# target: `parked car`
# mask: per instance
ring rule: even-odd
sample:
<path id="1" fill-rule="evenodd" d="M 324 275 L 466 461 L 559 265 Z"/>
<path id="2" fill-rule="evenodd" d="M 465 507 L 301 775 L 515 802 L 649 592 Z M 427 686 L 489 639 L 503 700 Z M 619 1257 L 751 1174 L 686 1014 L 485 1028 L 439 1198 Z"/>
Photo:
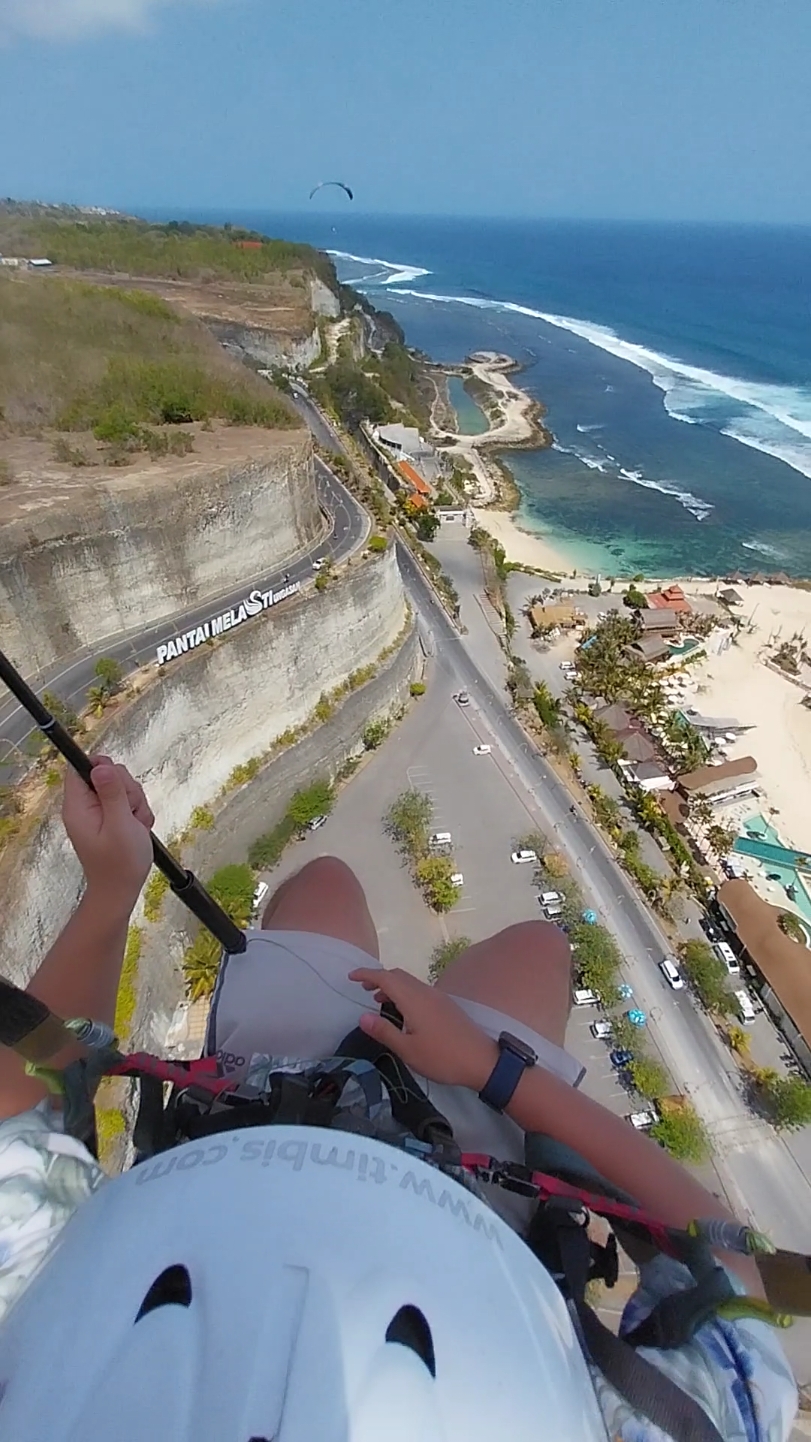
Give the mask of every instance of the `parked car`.
<path id="1" fill-rule="evenodd" d="M 511 853 L 511 860 L 513 864 L 519 864 L 538 863 L 538 858 L 537 854 L 534 850 L 528 849 L 519 849 Z"/>
<path id="2" fill-rule="evenodd" d="M 608 1040 L 612 1032 L 611 1023 L 606 1019 L 602 1019 L 591 1023 L 589 1030 L 595 1039 L 604 1040 Z"/>
<path id="3" fill-rule="evenodd" d="M 464 884 L 464 875 L 460 872 L 458 872 L 451 875 L 451 883 L 455 886 L 461 888 Z"/>
<path id="4" fill-rule="evenodd" d="M 612 1065 L 619 1070 L 623 1070 L 630 1066 L 634 1059 L 634 1054 L 629 1050 L 622 1048 L 615 1048 L 610 1053 L 610 1060 Z"/>
<path id="5" fill-rule="evenodd" d="M 269 884 L 261 880 L 257 885 L 254 893 L 252 906 L 254 911 L 257 913 L 269 891 Z"/>
<path id="6" fill-rule="evenodd" d="M 740 972 L 740 965 L 738 959 L 729 944 L 724 941 L 713 943 L 713 950 L 718 958 L 725 966 L 729 974 L 737 976 Z"/>
<path id="7" fill-rule="evenodd" d="M 542 906 L 552 905 L 558 903 L 562 903 L 565 898 L 563 894 L 555 890 L 542 891 L 539 896 L 539 901 Z"/>
<path id="8" fill-rule="evenodd" d="M 446 830 L 432 834 L 429 838 L 429 846 L 433 849 L 451 848 L 452 844 L 452 834 Z"/>
<path id="9" fill-rule="evenodd" d="M 646 1109 L 631 1113 L 627 1115 L 626 1119 L 635 1129 L 642 1130 L 646 1130 L 655 1124 L 658 1119 L 657 1113 L 653 1110 Z"/>
<path id="10" fill-rule="evenodd" d="M 547 920 L 554 921 L 563 914 L 563 909 L 560 903 L 549 903 L 545 904 L 541 901 L 542 909 Z"/>
<path id="11" fill-rule="evenodd" d="M 459 706 L 463 707 L 470 704 L 470 695 L 465 691 L 460 691 L 459 693 L 455 693 L 454 698 Z"/>
<path id="12" fill-rule="evenodd" d="M 491 754 L 492 749 L 491 744 L 480 744 L 473 748 L 473 754 L 476 756 L 487 755 Z"/>
<path id="13" fill-rule="evenodd" d="M 710 916 L 704 915 L 701 919 L 701 925 L 704 932 L 710 942 L 713 943 L 723 940 L 723 933 Z"/>
<path id="14" fill-rule="evenodd" d="M 326 822 L 328 818 L 326 814 L 322 814 L 313 818 L 308 824 L 308 830 L 313 832 L 321 828 Z"/>
<path id="15" fill-rule="evenodd" d="M 675 990 L 679 990 L 684 988 L 684 981 L 678 970 L 677 966 L 671 958 L 665 957 L 659 964 L 659 968 L 671 988 Z"/>
<path id="16" fill-rule="evenodd" d="M 573 993 L 573 1001 L 575 1006 L 594 1006 L 598 1004 L 598 998 L 595 992 L 590 989 L 575 989 Z"/>
<path id="17" fill-rule="evenodd" d="M 322 557 L 313 561 L 312 568 L 316 571 L 320 571 L 326 563 L 326 558 Z"/>

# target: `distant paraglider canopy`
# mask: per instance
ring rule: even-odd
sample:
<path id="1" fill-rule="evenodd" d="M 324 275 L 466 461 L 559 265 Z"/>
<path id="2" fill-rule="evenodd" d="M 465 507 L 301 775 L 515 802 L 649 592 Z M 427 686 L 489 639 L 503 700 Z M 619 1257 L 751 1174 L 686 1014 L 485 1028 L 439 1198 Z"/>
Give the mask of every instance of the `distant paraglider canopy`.
<path id="1" fill-rule="evenodd" d="M 334 181 L 329 181 L 319 182 L 311 191 L 309 197 L 310 201 L 322 188 L 333 186 L 342 189 L 347 195 L 350 201 L 354 200 L 353 192 L 344 182 Z"/>

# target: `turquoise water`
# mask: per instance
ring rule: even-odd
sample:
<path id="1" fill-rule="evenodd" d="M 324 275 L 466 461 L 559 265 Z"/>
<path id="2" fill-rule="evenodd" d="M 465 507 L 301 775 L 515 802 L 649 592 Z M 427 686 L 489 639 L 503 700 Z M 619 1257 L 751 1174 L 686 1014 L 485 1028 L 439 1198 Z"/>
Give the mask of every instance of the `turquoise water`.
<path id="1" fill-rule="evenodd" d="M 792 864 L 793 858 L 807 853 L 783 846 L 775 829 L 762 815 L 756 814 L 745 821 L 743 834 L 736 839 L 733 850 L 739 854 L 751 856 L 760 861 L 768 874 L 776 876 L 785 891 L 790 887 L 794 890 L 792 899 L 807 921 L 811 924 L 811 898 L 796 867 Z"/>
<path id="2" fill-rule="evenodd" d="M 683 656 L 694 650 L 700 643 L 694 638 L 685 638 L 679 645 L 673 644 L 669 647 L 671 657 L 676 657 Z"/>
<path id="3" fill-rule="evenodd" d="M 448 381 L 448 391 L 450 400 L 456 412 L 459 432 L 463 434 L 474 435 L 482 434 L 488 429 L 489 425 L 487 418 L 481 409 L 465 390 L 463 380 L 457 376 L 449 376 Z"/>

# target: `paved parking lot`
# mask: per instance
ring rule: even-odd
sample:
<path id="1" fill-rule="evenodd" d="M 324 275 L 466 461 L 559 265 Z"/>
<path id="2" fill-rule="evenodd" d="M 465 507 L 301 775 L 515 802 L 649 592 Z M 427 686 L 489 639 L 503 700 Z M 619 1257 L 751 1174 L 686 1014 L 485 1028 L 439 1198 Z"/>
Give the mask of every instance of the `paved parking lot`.
<path id="1" fill-rule="evenodd" d="M 336 854 L 352 866 L 364 886 L 378 930 L 384 966 L 401 966 L 424 979 L 433 948 L 447 936 L 464 936 L 477 941 L 517 921 L 541 918 L 531 866 L 512 865 L 510 855 L 515 839 L 538 826 L 538 818 L 499 747 L 485 728 L 474 703 L 461 709 L 452 698 L 452 684 L 438 658 L 428 678 L 428 690 L 378 752 L 372 754 L 342 792 L 327 825 L 288 850 L 278 868 L 266 878 L 273 887 L 315 855 Z M 429 793 L 434 806 L 432 829 L 451 831 L 455 864 L 465 877 L 458 904 L 441 919 L 428 910 L 383 828 L 382 817 L 393 799 L 408 786 Z M 620 1115 L 634 1109 L 609 1062 L 609 1046 L 591 1036 L 588 1025 L 603 1013 L 592 1007 L 572 1008 L 566 1045 L 588 1069 L 582 1089 Z M 494 746 L 491 755 L 475 757 L 472 748 L 483 740 Z"/>

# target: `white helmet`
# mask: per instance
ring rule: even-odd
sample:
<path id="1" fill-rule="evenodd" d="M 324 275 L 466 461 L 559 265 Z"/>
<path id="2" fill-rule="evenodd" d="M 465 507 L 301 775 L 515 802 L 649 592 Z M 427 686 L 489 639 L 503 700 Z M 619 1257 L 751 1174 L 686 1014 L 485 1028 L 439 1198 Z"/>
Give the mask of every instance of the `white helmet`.
<path id="1" fill-rule="evenodd" d="M 442 1173 L 375 1139 L 322 1129 L 278 1126 L 224 1133 L 186 1144 L 143 1164 L 91 1196 L 68 1225 L 54 1254 L 11 1311 L 0 1333 L 0 1437 L 15 1442 L 332 1442 L 471 1442 L 605 1439 L 605 1425 L 564 1303 L 553 1281 L 517 1235 L 481 1201 Z"/>

